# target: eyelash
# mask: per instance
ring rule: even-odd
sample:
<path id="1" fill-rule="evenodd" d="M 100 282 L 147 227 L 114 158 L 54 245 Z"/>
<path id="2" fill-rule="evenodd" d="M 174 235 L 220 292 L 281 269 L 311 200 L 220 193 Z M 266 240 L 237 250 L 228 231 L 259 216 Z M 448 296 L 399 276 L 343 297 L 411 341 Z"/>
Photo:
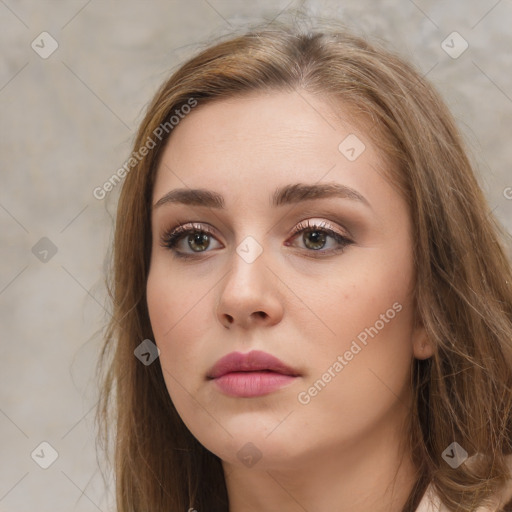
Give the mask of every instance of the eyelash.
<path id="1" fill-rule="evenodd" d="M 197 259 L 201 253 L 210 252 L 207 250 L 194 253 L 181 253 L 174 248 L 180 240 L 190 235 L 199 234 L 206 234 L 214 237 L 215 233 L 208 225 L 186 223 L 164 232 L 161 237 L 161 246 L 172 251 L 174 256 L 181 259 Z M 353 244 L 353 241 L 334 230 L 327 227 L 329 225 L 326 221 L 319 222 L 307 220 L 301 222 L 293 229 L 291 237 L 294 238 L 298 235 L 305 232 L 319 232 L 327 235 L 334 239 L 339 247 L 328 250 L 323 250 L 303 249 L 312 255 L 312 257 L 317 258 L 336 253 L 343 252 L 347 246 Z M 314 253 L 321 253 L 320 257 Z M 287 243 L 286 245 L 292 245 Z"/>

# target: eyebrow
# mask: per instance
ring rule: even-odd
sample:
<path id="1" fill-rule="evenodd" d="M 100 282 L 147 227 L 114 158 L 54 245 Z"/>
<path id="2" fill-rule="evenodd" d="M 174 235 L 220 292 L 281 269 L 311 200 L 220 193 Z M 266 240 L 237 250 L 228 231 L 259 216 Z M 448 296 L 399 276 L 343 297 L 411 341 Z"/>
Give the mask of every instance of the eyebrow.
<path id="1" fill-rule="evenodd" d="M 303 201 L 336 197 L 360 202 L 371 208 L 367 199 L 354 189 L 338 183 L 309 184 L 299 183 L 278 187 L 271 198 L 271 206 L 276 207 L 298 203 Z M 205 189 L 180 188 L 172 190 L 159 199 L 153 206 L 153 209 L 157 208 L 166 204 L 180 204 L 205 207 L 219 209 L 224 209 L 225 205 L 223 196 L 216 192 Z"/>

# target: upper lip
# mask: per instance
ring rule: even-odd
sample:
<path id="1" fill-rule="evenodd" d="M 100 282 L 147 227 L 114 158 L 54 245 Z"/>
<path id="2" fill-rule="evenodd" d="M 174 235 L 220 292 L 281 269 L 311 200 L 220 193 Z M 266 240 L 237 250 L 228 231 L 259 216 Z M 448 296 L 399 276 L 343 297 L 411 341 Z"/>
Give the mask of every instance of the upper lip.
<path id="1" fill-rule="evenodd" d="M 208 378 L 217 378 L 232 372 L 241 372 L 260 371 L 265 370 L 287 375 L 295 376 L 299 375 L 297 371 L 287 365 L 271 354 L 261 351 L 254 350 L 247 353 L 235 352 L 230 353 L 218 360 L 208 373 Z"/>

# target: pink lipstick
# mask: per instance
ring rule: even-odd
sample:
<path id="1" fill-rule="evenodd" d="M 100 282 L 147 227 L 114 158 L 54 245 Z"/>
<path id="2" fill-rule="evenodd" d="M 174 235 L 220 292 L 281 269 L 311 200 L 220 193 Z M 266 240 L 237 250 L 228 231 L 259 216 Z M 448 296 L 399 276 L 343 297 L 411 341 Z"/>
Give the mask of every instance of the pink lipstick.
<path id="1" fill-rule="evenodd" d="M 219 389 L 224 393 L 231 396 L 247 398 L 261 396 L 271 393 L 287 385 L 299 376 L 298 372 L 270 354 L 260 351 L 252 351 L 248 353 L 233 352 L 220 359 L 208 372 L 207 378 L 212 380 Z"/>

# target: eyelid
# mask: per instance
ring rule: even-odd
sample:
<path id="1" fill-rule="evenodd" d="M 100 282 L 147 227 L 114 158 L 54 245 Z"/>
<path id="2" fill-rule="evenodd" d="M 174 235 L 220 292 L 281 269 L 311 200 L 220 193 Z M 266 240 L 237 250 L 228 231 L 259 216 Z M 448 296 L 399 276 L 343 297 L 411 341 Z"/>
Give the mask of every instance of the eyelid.
<path id="1" fill-rule="evenodd" d="M 352 238 L 346 229 L 342 232 L 336 227 L 328 221 L 324 219 L 316 218 L 309 218 L 302 221 L 298 222 L 296 226 L 292 229 L 292 236 L 293 236 L 302 231 L 310 229 L 317 229 L 331 231 L 347 239 Z"/>
<path id="2" fill-rule="evenodd" d="M 350 216 L 339 212 L 335 209 L 328 208 L 306 207 L 301 212 L 302 219 L 298 223 L 303 223 L 309 221 L 313 223 L 313 221 L 324 224 L 327 223 L 327 227 L 347 238 L 354 240 L 355 236 L 354 231 L 358 231 L 357 227 L 360 223 L 355 216 L 351 212 Z"/>
<path id="3" fill-rule="evenodd" d="M 198 222 L 191 222 L 187 221 L 183 222 L 178 221 L 178 225 L 172 228 L 164 230 L 160 238 L 163 244 L 167 240 L 171 237 L 178 237 L 188 235 L 195 231 L 199 232 L 203 232 L 212 236 L 217 239 L 219 238 L 217 230 L 210 225 L 206 223 Z"/>

